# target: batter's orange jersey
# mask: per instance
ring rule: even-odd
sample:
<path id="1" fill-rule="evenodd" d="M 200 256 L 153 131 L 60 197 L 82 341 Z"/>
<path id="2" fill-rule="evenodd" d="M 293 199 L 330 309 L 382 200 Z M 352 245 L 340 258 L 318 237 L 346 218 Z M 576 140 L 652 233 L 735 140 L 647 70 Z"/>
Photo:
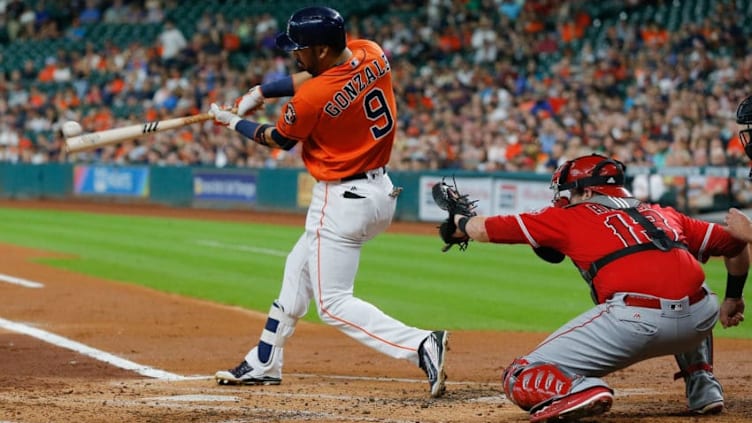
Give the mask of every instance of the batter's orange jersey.
<path id="1" fill-rule="evenodd" d="M 302 146 L 302 158 L 308 170 L 315 179 L 322 181 L 331 181 L 386 165 L 389 161 L 397 123 L 397 110 L 393 91 L 390 65 L 384 52 L 378 44 L 367 40 L 352 40 L 346 45 L 352 52 L 352 57 L 345 63 L 327 70 L 298 87 L 294 96 L 285 106 L 276 126 L 278 132 L 283 136 L 298 141 Z"/>

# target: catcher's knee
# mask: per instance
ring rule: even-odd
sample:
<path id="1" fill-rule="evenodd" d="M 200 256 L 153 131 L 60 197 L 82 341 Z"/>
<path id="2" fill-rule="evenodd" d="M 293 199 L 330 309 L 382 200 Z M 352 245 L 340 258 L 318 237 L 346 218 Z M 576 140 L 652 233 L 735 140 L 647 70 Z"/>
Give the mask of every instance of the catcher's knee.
<path id="1" fill-rule="evenodd" d="M 564 396 L 570 393 L 572 388 L 582 377 L 570 373 L 562 369 L 553 363 L 539 362 L 530 363 L 523 358 L 517 358 L 504 372 L 502 378 L 503 389 L 507 398 L 524 410 L 528 411 L 535 405 L 555 397 Z"/>

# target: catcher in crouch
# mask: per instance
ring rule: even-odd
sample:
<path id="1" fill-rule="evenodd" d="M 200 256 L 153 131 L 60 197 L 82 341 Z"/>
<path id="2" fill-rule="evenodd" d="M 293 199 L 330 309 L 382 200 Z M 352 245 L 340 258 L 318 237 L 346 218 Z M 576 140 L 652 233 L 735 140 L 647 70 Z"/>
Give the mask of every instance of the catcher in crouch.
<path id="1" fill-rule="evenodd" d="M 746 243 L 731 236 L 724 227 L 689 217 L 673 209 L 639 202 L 624 186 L 624 166 L 621 162 L 593 154 L 568 161 L 553 173 L 551 188 L 555 191 L 553 205 L 537 211 L 513 215 L 475 216 L 471 202 L 457 192 L 457 187 L 442 183 L 433 188 L 437 204 L 449 212 L 449 218 L 440 225 L 440 235 L 447 245 L 466 245 L 470 241 L 531 245 L 542 258 L 556 264 L 568 256 L 590 287 L 595 306 L 576 317 L 549 336 L 532 351 L 514 360 L 503 372 L 502 383 L 507 398 L 530 413 L 530 422 L 580 418 L 597 415 L 610 410 L 614 393 L 601 377 L 643 360 L 673 354 L 680 368 L 674 379 L 684 378 L 687 404 L 691 413 L 712 414 L 721 412 L 724 406 L 723 388 L 712 372 L 712 330 L 719 318 L 724 327 L 738 325 L 742 318 L 742 294 L 750 262 Z M 719 306 L 716 296 L 707 286 L 702 265 L 712 256 L 723 256 L 728 274 L 725 298 Z"/>

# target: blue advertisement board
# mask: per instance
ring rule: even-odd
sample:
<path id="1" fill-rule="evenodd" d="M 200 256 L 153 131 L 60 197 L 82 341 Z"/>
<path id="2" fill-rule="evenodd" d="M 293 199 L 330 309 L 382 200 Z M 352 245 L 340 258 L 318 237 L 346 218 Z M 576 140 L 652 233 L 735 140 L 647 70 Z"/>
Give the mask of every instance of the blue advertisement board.
<path id="1" fill-rule="evenodd" d="M 193 184 L 194 200 L 211 201 L 215 202 L 256 203 L 257 186 L 256 175 L 251 173 L 234 173 L 230 171 L 220 171 L 198 170 L 193 171 Z"/>
<path id="2" fill-rule="evenodd" d="M 149 167 L 143 167 L 93 166 L 86 166 L 82 165 L 74 167 L 74 193 L 78 195 L 92 195 L 138 197 L 148 197 L 149 193 Z"/>

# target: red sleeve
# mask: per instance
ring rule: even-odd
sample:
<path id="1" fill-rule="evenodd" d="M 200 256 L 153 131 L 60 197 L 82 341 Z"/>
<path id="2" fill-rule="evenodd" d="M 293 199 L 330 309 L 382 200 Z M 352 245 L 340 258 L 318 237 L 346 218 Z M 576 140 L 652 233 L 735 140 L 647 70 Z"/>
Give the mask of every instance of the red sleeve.
<path id="1" fill-rule="evenodd" d="M 544 246 L 559 249 L 564 248 L 567 241 L 564 208 L 547 207 L 537 211 L 511 215 L 492 216 L 486 219 L 485 226 L 490 242 L 514 244 L 526 243 L 534 247 Z"/>
<path id="2" fill-rule="evenodd" d="M 738 255 L 746 246 L 746 242 L 737 239 L 733 237 L 720 225 L 692 218 L 677 212 L 676 214 L 682 219 L 685 230 L 686 241 L 690 251 L 700 261 L 704 263 L 711 257 L 716 257 L 720 256 L 731 257 Z"/>

